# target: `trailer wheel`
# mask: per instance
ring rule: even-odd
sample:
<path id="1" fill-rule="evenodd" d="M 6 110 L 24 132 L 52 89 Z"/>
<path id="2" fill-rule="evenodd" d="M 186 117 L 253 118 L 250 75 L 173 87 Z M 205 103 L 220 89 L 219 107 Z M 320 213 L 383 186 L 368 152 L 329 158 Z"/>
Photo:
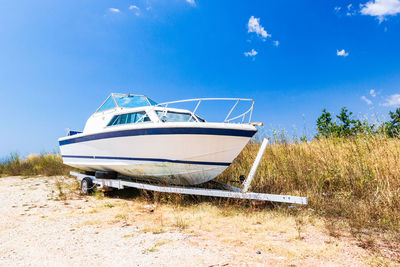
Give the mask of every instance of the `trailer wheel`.
<path id="1" fill-rule="evenodd" d="M 94 188 L 93 181 L 88 177 L 86 177 L 82 179 L 81 184 L 81 192 L 86 195 L 90 195 L 93 191 L 93 186 Z"/>

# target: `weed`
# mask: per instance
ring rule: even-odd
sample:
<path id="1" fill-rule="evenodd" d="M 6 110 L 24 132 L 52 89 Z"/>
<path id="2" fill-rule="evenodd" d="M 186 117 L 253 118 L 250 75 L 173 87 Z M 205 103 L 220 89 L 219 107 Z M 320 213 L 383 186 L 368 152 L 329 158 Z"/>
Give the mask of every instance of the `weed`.
<path id="1" fill-rule="evenodd" d="M 85 226 L 89 226 L 101 224 L 104 223 L 100 220 L 87 220 L 87 221 L 80 223 L 77 227 Z"/>
<path id="2" fill-rule="evenodd" d="M 124 238 L 130 238 L 134 236 L 133 234 L 127 234 L 122 236 Z"/>
<path id="3" fill-rule="evenodd" d="M 299 215 L 295 217 L 295 221 L 296 229 L 298 234 L 297 238 L 300 240 L 304 239 L 303 238 L 302 235 L 301 235 L 304 229 L 305 223 L 304 218 L 300 215 Z"/>
<path id="4" fill-rule="evenodd" d="M 175 217 L 175 226 L 179 228 L 179 230 L 183 230 L 187 228 L 188 227 L 188 223 L 185 218 L 182 217 L 178 215 L 178 216 Z"/>
<path id="5" fill-rule="evenodd" d="M 115 207 L 115 205 L 111 203 L 107 202 L 104 204 L 104 207 L 111 208 Z"/>
<path id="6" fill-rule="evenodd" d="M 172 241 L 173 240 L 167 239 L 163 240 L 162 240 L 158 242 L 151 248 L 146 250 L 146 252 L 157 252 L 159 251 L 158 247 L 162 246 Z"/>
<path id="7" fill-rule="evenodd" d="M 95 209 L 93 209 L 88 212 L 90 214 L 99 213 L 99 210 Z"/>
<path id="8" fill-rule="evenodd" d="M 96 188 L 93 192 L 92 196 L 99 200 L 101 200 L 105 198 L 104 192 L 100 190 L 96 190 Z"/>
<path id="9" fill-rule="evenodd" d="M 51 199 L 59 201 L 64 201 L 65 206 L 69 204 L 65 200 L 73 199 L 78 196 L 78 192 L 79 184 L 78 182 L 70 182 L 65 180 L 64 177 L 57 177 L 55 182 L 54 185 L 55 188 L 52 190 L 50 196 L 49 194 L 49 199 Z"/>
<path id="10" fill-rule="evenodd" d="M 163 240 L 162 240 L 158 242 L 153 246 L 155 247 L 159 247 L 171 242 L 173 241 L 170 239 L 165 239 Z"/>
<path id="11" fill-rule="evenodd" d="M 324 224 L 326 229 L 327 229 L 329 236 L 336 238 L 340 237 L 340 234 L 338 224 L 338 220 L 335 218 L 328 218 L 330 219 L 325 219 Z"/>
<path id="12" fill-rule="evenodd" d="M 115 215 L 115 218 L 120 220 L 124 222 L 123 223 L 125 226 L 129 225 L 129 215 L 127 214 L 119 214 Z"/>
<path id="13" fill-rule="evenodd" d="M 154 234 L 159 234 L 164 233 L 167 231 L 162 227 L 146 227 L 142 229 L 141 232 L 148 233 L 146 232 L 150 232 Z"/>
<path id="14" fill-rule="evenodd" d="M 57 190 L 58 194 L 57 192 L 58 199 L 56 200 L 61 200 L 65 201 L 67 199 L 66 195 L 63 191 L 63 186 L 61 181 L 57 180 L 55 186 L 56 184 L 56 188 L 58 191 Z"/>

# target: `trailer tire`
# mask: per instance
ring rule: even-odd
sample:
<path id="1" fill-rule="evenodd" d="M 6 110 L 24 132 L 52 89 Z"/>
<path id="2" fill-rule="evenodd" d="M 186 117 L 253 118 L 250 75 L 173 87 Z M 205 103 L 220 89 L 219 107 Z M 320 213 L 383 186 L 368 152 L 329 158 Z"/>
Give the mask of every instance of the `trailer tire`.
<path id="1" fill-rule="evenodd" d="M 93 183 L 92 179 L 88 178 L 90 177 L 86 177 L 82 179 L 81 184 L 81 192 L 86 195 L 90 195 L 93 191 L 94 184 Z"/>

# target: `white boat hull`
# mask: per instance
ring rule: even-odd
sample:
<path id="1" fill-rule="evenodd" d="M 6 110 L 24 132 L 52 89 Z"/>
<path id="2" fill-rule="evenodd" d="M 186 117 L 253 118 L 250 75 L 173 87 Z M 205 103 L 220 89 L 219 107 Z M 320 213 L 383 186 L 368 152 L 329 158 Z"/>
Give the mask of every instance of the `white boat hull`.
<path id="1" fill-rule="evenodd" d="M 225 170 L 241 151 L 255 133 L 255 127 L 250 125 L 215 123 L 202 123 L 200 127 L 198 123 L 175 123 L 160 128 L 151 124 L 143 125 L 139 127 L 113 130 L 96 134 L 70 136 L 59 139 L 61 153 L 65 164 L 87 171 L 114 171 L 124 175 L 173 184 L 195 185 L 203 183 L 213 179 Z"/>

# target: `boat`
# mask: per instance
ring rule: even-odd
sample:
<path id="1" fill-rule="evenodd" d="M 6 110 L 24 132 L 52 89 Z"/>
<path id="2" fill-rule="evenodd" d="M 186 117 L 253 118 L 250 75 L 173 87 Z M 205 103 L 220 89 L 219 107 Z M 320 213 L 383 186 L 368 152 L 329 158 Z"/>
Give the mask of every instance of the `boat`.
<path id="1" fill-rule="evenodd" d="M 112 173 L 135 178 L 151 182 L 179 185 L 197 185 L 212 180 L 224 171 L 238 155 L 257 132 L 256 126 L 262 124 L 250 122 L 254 106 L 254 100 L 237 98 L 202 98 L 182 100 L 162 103 L 157 103 L 145 95 L 139 95 L 112 93 L 88 119 L 82 132 L 69 130 L 66 136 L 58 139 L 63 163 L 87 172 Z M 233 105 L 224 120 L 219 122 L 208 122 L 196 113 L 201 103 L 206 101 L 232 101 Z M 240 101 L 249 103 L 250 107 L 243 113 L 233 117 L 233 111 Z M 175 104 L 193 102 L 196 107 L 192 110 L 173 107 Z"/>

